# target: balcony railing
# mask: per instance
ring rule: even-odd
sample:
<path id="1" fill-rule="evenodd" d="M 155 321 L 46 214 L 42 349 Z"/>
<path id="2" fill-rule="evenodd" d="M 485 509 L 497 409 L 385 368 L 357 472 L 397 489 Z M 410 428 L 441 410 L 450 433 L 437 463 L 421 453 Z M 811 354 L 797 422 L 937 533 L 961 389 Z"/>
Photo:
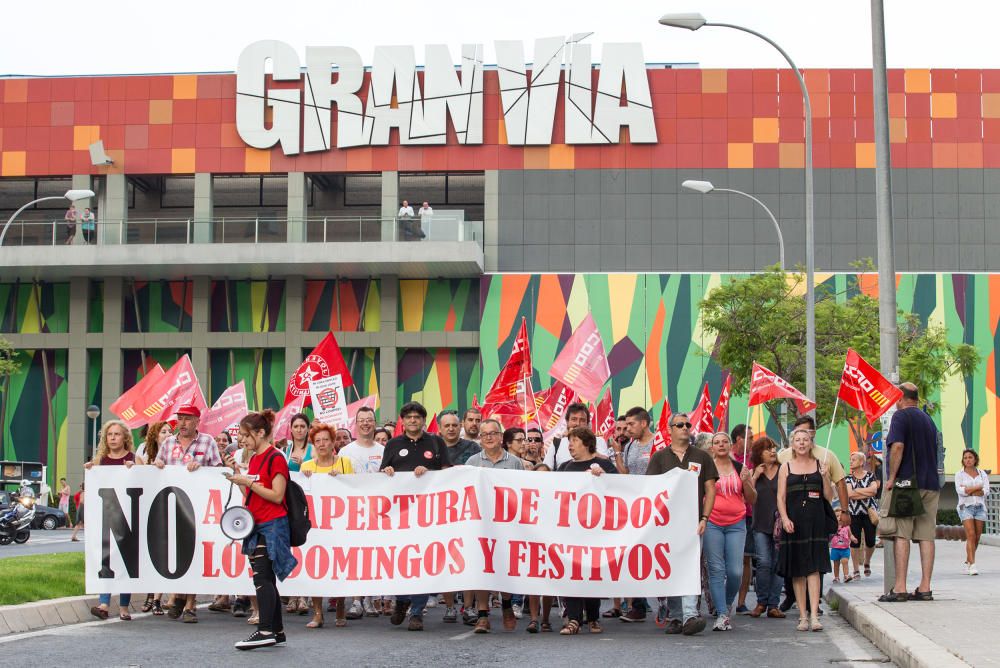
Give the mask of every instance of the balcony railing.
<path id="1" fill-rule="evenodd" d="M 457 216 L 443 214 L 423 220 L 373 217 L 324 216 L 295 219 L 268 217 L 222 217 L 205 220 L 170 218 L 151 218 L 120 220 L 97 220 L 94 232 L 82 229 L 82 223 L 77 223 L 73 244 L 89 243 L 136 244 L 270 243 L 297 241 L 325 243 L 407 241 L 472 241 L 483 247 L 483 221 L 466 221 Z M 66 221 L 62 219 L 49 220 L 16 220 L 7 230 L 4 246 L 56 246 L 68 243 L 69 235 Z M 289 236 L 289 228 L 300 228 L 301 232 Z"/>

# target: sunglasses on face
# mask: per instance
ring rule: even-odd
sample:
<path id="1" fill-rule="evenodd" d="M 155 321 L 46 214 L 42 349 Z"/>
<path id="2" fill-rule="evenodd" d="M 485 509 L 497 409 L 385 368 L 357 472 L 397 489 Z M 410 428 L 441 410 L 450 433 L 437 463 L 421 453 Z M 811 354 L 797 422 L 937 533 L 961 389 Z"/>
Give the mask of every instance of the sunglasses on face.
<path id="1" fill-rule="evenodd" d="M 690 428 L 692 427 L 692 423 L 688 422 L 679 422 L 681 423 L 676 423 L 672 425 L 672 427 L 677 428 Z"/>
<path id="2" fill-rule="evenodd" d="M 542 438 L 538 437 L 529 437 L 525 440 L 528 442 L 535 443 L 540 443 L 542 442 Z"/>

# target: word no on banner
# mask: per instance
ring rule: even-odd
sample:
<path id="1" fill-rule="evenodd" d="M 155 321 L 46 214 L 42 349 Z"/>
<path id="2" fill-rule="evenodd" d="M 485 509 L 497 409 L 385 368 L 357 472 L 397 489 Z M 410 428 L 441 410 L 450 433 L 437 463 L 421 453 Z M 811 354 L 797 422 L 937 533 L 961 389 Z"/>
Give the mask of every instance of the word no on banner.
<path id="1" fill-rule="evenodd" d="M 679 469 L 658 476 L 592 475 L 588 473 L 545 473 L 482 469 L 462 466 L 417 477 L 409 473 L 329 476 L 292 474 L 306 492 L 313 526 L 307 544 L 292 549 L 299 566 L 278 586 L 282 595 L 345 596 L 390 595 L 484 589 L 547 595 L 600 597 L 693 595 L 700 592 L 700 541 L 697 535 L 697 474 Z M 240 546 L 224 536 L 219 526 L 230 488 L 218 469 L 137 467 L 96 467 L 86 472 L 86 589 L 91 594 L 148 591 L 180 591 L 253 593 L 249 563 Z"/>

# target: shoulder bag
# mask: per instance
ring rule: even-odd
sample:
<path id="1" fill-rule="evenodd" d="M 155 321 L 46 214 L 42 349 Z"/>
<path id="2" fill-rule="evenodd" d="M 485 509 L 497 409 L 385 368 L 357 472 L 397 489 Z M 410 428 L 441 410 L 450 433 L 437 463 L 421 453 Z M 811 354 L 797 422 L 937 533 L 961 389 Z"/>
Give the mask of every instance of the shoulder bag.
<path id="1" fill-rule="evenodd" d="M 922 515 L 925 511 L 918 486 L 915 450 L 910 446 L 904 446 L 911 449 L 911 459 L 913 470 L 911 477 L 904 480 L 896 480 L 892 489 L 888 513 L 889 517 L 912 517 Z"/>

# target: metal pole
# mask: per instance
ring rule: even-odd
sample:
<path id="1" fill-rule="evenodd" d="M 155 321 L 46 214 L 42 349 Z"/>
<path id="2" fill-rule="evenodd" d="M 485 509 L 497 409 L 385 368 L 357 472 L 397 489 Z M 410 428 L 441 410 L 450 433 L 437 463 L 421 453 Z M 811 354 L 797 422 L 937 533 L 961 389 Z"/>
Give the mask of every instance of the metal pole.
<path id="1" fill-rule="evenodd" d="M 888 109 L 884 16 L 882 0 L 871 0 L 871 30 L 872 34 L 874 122 L 876 153 L 875 187 L 877 210 L 877 244 L 879 280 L 880 365 L 882 374 L 895 383 L 899 383 L 897 327 L 897 315 L 894 262 L 890 143 Z M 884 573 L 883 582 L 885 594 L 890 591 L 895 581 L 894 540 L 883 540 Z M 883 482 L 888 474 L 888 447 L 883 447 Z"/>
<path id="2" fill-rule="evenodd" d="M 62 200 L 67 199 L 63 196 L 50 196 L 36 199 L 25 204 L 12 214 L 0 231 L 0 247 L 2 245 L 8 229 L 17 216 L 30 206 L 44 201 L 57 200 Z M 22 229 L 22 236 L 23 234 L 23 227 Z"/>
<path id="3" fill-rule="evenodd" d="M 761 200 L 750 194 L 742 191 L 726 188 L 715 188 L 710 192 L 725 192 L 740 195 L 750 199 L 760 205 L 768 215 L 777 233 L 779 248 L 779 265 L 782 271 L 784 271 L 785 265 L 785 250 L 782 232 L 775 217 L 772 212 Z"/>
<path id="4" fill-rule="evenodd" d="M 805 124 L 805 215 L 806 289 L 806 394 L 814 400 L 816 396 L 815 373 L 815 299 L 814 280 L 815 274 L 814 217 L 813 150 L 812 146 L 813 138 L 811 103 L 807 87 L 801 72 L 787 52 L 775 42 L 763 34 L 739 25 L 725 23 L 705 22 L 705 26 L 724 27 L 742 31 L 760 38 L 776 49 L 786 60 L 796 77 L 803 95 Z"/>

